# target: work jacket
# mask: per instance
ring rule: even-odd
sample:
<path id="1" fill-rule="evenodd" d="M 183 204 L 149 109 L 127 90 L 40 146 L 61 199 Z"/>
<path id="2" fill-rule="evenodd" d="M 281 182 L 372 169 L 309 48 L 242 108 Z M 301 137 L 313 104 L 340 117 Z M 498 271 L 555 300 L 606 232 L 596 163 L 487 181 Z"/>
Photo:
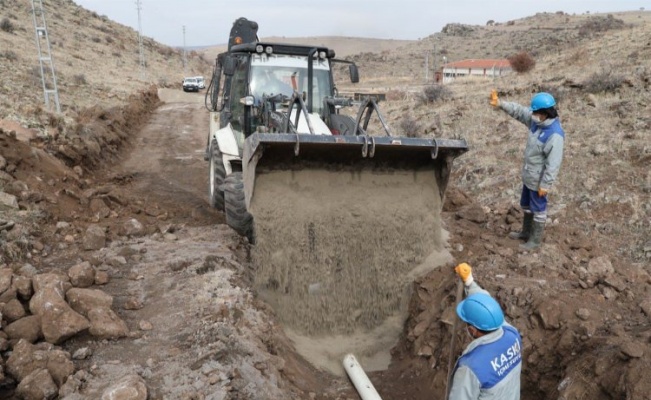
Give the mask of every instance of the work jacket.
<path id="1" fill-rule="evenodd" d="M 520 400 L 520 380 L 522 360 L 522 341 L 516 328 L 506 322 L 499 329 L 473 340 L 464 350 L 456 363 L 449 398 L 451 400 Z M 478 293 L 489 293 L 474 282 L 466 288 L 467 295 Z"/>
<path id="2" fill-rule="evenodd" d="M 512 117 L 526 125 L 530 129 L 524 155 L 524 164 L 522 170 L 522 177 L 523 183 L 528 189 L 536 191 L 540 188 L 550 190 L 559 172 L 563 156 L 564 132 L 558 118 L 548 119 L 538 124 L 532 121 L 532 111 L 527 107 L 515 103 L 500 101 L 500 108 Z"/>

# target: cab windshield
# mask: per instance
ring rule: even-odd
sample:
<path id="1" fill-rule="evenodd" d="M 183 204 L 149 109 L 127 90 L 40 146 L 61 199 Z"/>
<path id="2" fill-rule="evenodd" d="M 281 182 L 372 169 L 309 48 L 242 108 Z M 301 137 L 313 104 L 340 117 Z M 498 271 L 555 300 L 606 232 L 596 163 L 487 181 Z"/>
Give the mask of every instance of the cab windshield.
<path id="1" fill-rule="evenodd" d="M 307 104 L 308 78 L 307 57 L 303 56 L 275 55 L 256 55 L 251 60 L 251 71 L 250 92 L 258 101 L 264 95 L 271 95 L 282 94 L 289 97 L 296 91 L 304 95 Z M 313 64 L 313 112 L 320 113 L 323 107 L 323 98 L 331 95 L 331 85 L 329 65 L 328 60 L 315 60 Z"/>

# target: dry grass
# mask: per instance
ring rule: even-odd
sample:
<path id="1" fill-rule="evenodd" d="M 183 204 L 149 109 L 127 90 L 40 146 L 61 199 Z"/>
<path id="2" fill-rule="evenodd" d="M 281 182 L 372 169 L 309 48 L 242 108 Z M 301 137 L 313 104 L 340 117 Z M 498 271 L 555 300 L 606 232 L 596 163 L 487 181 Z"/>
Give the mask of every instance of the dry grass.
<path id="1" fill-rule="evenodd" d="M 439 101 L 447 100 L 452 97 L 452 91 L 448 86 L 438 85 L 430 85 L 425 87 L 422 92 L 420 96 L 421 101 L 426 104 L 433 103 Z"/>
<path id="2" fill-rule="evenodd" d="M 598 230 L 616 238 L 621 254 L 633 260 L 644 261 L 644 255 L 641 249 L 648 238 L 648 222 L 651 218 L 651 204 L 648 200 L 651 192 L 651 172 L 647 169 L 651 158 L 651 147 L 645 134 L 651 126 L 651 54 L 646 44 L 651 38 L 651 14 L 645 13 L 645 22 L 634 26 L 610 30 L 592 40 L 577 46 L 569 45 L 557 52 L 539 56 L 535 69 L 526 74 L 513 74 L 500 79 L 470 79 L 458 80 L 447 86 L 454 94 L 444 102 L 424 103 L 417 98 L 390 95 L 381 107 L 396 133 L 407 134 L 418 121 L 426 135 L 445 138 L 460 137 L 467 139 L 472 150 L 455 160 L 452 182 L 489 209 L 499 210 L 517 203 L 521 186 L 520 171 L 527 131 L 525 126 L 489 106 L 488 95 L 492 88 L 497 88 L 502 99 L 527 105 L 536 91 L 548 91 L 556 97 L 562 123 L 567 135 L 564 162 L 551 196 L 551 218 L 587 231 Z M 386 75 L 372 79 L 372 87 L 387 87 L 389 92 L 418 93 L 423 90 L 421 82 L 412 78 L 411 83 L 400 82 L 392 85 L 393 78 Z M 369 66 L 380 69 L 383 64 Z"/>
<path id="3" fill-rule="evenodd" d="M 610 70 L 602 70 L 592 74 L 583 82 L 585 90 L 590 93 L 613 93 L 618 91 L 624 84 L 625 78 L 622 74 L 614 72 Z"/>
<path id="4" fill-rule="evenodd" d="M 422 136 L 423 128 L 422 123 L 410 114 L 406 114 L 399 122 L 399 127 L 403 136 L 410 137 L 418 137 Z"/>

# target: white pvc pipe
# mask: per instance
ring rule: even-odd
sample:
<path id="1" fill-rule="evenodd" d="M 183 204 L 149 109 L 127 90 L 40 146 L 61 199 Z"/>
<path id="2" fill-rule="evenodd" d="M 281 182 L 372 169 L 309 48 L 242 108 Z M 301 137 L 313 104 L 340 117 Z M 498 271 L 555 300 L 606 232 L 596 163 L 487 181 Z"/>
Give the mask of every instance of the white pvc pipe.
<path id="1" fill-rule="evenodd" d="M 343 364 L 344 368 L 354 385 L 362 400 L 381 400 L 381 398 L 370 381 L 363 369 L 353 354 L 347 354 L 343 360 Z"/>

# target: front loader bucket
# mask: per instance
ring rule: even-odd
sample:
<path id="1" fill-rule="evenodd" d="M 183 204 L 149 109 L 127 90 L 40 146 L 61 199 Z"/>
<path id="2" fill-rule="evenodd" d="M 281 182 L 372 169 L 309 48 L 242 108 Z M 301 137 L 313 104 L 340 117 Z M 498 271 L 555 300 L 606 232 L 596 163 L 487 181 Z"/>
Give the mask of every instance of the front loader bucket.
<path id="1" fill-rule="evenodd" d="M 436 177 L 441 198 L 443 198 L 454 159 L 468 150 L 467 142 L 462 139 L 434 139 L 380 136 L 341 136 L 297 134 L 257 133 L 250 136 L 245 142 L 243 159 L 245 175 L 244 180 L 245 184 L 246 204 L 248 208 L 255 191 L 255 176 L 273 170 L 293 170 L 305 168 L 319 168 L 331 170 L 356 171 L 363 169 L 384 170 L 432 170 Z"/>
<path id="2" fill-rule="evenodd" d="M 258 134 L 250 135 L 245 142 L 243 161 L 245 203 L 253 226 L 255 245 L 251 249 L 251 258 L 254 269 L 254 286 L 258 294 L 273 307 L 298 352 L 318 367 L 341 374 L 341 358 L 353 351 L 370 371 L 385 369 L 390 359 L 389 352 L 401 334 L 407 314 L 409 293 L 416 278 L 451 261 L 441 218 L 442 201 L 454 158 L 468 150 L 464 140 L 355 136 L 330 136 L 298 134 Z"/>

